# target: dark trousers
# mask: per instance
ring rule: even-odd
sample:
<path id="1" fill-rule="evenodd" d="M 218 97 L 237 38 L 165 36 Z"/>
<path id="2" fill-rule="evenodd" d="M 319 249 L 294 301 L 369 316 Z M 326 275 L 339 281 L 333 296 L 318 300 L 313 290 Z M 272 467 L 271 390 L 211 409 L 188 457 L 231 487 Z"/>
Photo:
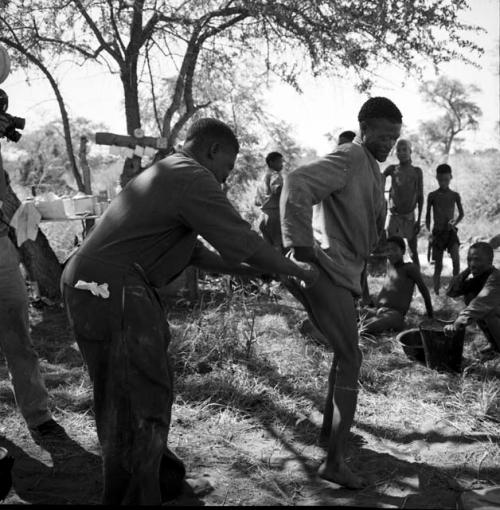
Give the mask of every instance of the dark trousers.
<path id="1" fill-rule="evenodd" d="M 104 478 L 103 504 L 157 505 L 180 494 L 185 471 L 183 464 L 167 447 L 173 397 L 173 372 L 167 352 L 170 336 L 164 311 L 154 291 L 137 275 L 127 275 L 121 287 L 113 288 L 109 299 L 98 298 L 86 290 L 81 290 L 65 285 L 63 290 L 66 310 L 78 344 L 87 365 L 93 385 L 96 427 L 102 450 Z"/>

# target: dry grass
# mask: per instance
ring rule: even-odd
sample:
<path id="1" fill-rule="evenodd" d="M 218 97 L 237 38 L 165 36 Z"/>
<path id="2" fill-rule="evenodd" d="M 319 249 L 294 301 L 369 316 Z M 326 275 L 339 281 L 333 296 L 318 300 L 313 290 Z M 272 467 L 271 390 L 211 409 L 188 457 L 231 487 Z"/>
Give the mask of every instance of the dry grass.
<path id="1" fill-rule="evenodd" d="M 304 504 L 454 508 L 459 488 L 500 483 L 500 427 L 499 386 L 500 362 L 478 363 L 476 346 L 485 342 L 477 331 L 471 330 L 464 353 L 464 371 L 460 374 L 440 373 L 408 360 L 392 334 L 361 339 L 364 360 L 360 382 L 359 404 L 354 431 L 364 439 L 364 445 L 349 445 L 351 464 L 371 474 L 372 483 L 365 491 L 349 492 L 317 480 L 315 472 L 326 451 L 317 443 L 331 354 L 310 338 L 303 338 L 296 327 L 306 315 L 294 299 L 276 286 L 250 290 L 238 287 L 229 294 L 221 294 L 221 280 L 208 280 L 202 289 L 203 300 L 195 306 L 174 307 L 169 313 L 172 335 L 171 349 L 176 369 L 176 392 L 170 442 L 176 453 L 185 460 L 190 475 L 210 473 L 217 489 L 205 497 L 206 503 L 215 505 Z M 19 492 L 11 494 L 9 502 L 62 502 L 48 491 L 61 472 L 68 471 L 65 483 L 71 488 L 71 463 L 78 462 L 85 475 L 73 497 L 65 496 L 67 502 L 98 501 L 100 478 L 96 454 L 99 450 L 92 417 L 90 382 L 77 352 L 73 349 L 61 309 L 31 310 L 34 335 L 52 398 L 54 414 L 79 446 L 69 451 L 56 473 L 43 467 L 43 495 L 20 484 Z M 27 454 L 49 464 L 46 452 L 35 448 L 17 412 L 8 385 L 2 383 L 0 413 L 7 438 L 21 460 Z M 417 324 L 424 311 L 422 298 L 416 297 L 408 318 L 410 326 Z M 454 315 L 460 305 L 442 297 L 432 299 L 447 315 Z M 370 278 L 372 293 L 380 287 L 382 278 Z M 31 473 L 42 468 L 24 463 L 24 469 Z M 425 277 L 429 280 L 431 267 L 424 266 Z"/>

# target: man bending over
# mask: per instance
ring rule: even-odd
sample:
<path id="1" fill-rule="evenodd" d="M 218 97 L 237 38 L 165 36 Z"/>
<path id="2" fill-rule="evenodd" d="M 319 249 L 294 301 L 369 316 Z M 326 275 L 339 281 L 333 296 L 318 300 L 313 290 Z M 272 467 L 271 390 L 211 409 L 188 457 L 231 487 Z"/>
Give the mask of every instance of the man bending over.
<path id="1" fill-rule="evenodd" d="M 103 456 L 104 488 L 103 503 L 108 504 L 142 504 L 157 505 L 178 495 L 185 472 L 183 464 L 167 447 L 173 397 L 173 374 L 167 350 L 170 338 L 168 324 L 155 288 L 168 284 L 191 263 L 208 271 L 256 274 L 244 262 L 265 273 L 290 275 L 311 281 L 315 272 L 307 263 L 302 268 L 284 257 L 250 228 L 229 202 L 221 188 L 233 168 L 239 149 L 238 141 L 230 128 L 218 120 L 206 118 L 194 122 L 189 129 L 182 150 L 163 159 L 134 178 L 113 201 L 75 255 L 69 261 L 62 275 L 63 294 L 69 319 L 93 383 L 96 426 Z M 198 233 L 218 251 L 220 256 L 197 242 Z"/>

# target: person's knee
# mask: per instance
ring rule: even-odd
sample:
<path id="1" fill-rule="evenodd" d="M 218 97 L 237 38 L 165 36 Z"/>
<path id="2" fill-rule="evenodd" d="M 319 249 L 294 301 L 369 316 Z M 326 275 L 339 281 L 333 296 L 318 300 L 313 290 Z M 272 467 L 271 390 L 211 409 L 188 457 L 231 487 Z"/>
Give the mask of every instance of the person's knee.
<path id="1" fill-rule="evenodd" d="M 375 335 L 379 333 L 384 330 L 382 329 L 381 328 L 381 323 L 380 319 L 374 318 L 367 320 L 362 326 L 362 332 L 367 334 L 374 335 Z"/>
<path id="2" fill-rule="evenodd" d="M 350 375 L 357 380 L 357 377 L 359 373 L 362 362 L 362 354 L 360 349 L 356 348 L 351 351 L 335 354 L 338 360 L 337 371 L 337 376 L 346 375 Z"/>

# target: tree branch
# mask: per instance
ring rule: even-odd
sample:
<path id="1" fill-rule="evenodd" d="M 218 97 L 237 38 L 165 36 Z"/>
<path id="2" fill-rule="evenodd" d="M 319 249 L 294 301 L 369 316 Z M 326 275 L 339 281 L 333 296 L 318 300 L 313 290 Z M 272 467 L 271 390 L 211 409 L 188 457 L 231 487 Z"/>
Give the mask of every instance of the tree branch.
<path id="1" fill-rule="evenodd" d="M 112 0 L 107 0 L 108 6 L 109 6 L 111 25 L 112 25 L 115 36 L 115 40 L 118 41 L 118 44 L 121 49 L 123 54 L 125 54 L 126 48 L 124 44 L 117 26 L 115 17 L 114 13 L 114 9 Z"/>
<path id="2" fill-rule="evenodd" d="M 102 34 L 97 26 L 85 8 L 82 4 L 80 0 L 72 0 L 84 18 L 87 24 L 104 50 L 122 67 L 123 63 L 123 58 L 119 51 L 113 48 L 104 38 Z"/>
<path id="3" fill-rule="evenodd" d="M 148 70 L 151 87 L 151 93 L 153 105 L 154 116 L 157 126 L 159 132 L 161 133 L 162 128 L 159 113 L 157 107 L 157 102 L 154 87 L 154 79 L 152 73 L 150 62 L 149 45 L 146 45 L 146 59 Z"/>
<path id="4" fill-rule="evenodd" d="M 71 167 L 74 176 L 79 190 L 83 192 L 83 181 L 77 167 L 71 139 L 71 133 L 68 114 L 60 91 L 56 81 L 48 69 L 40 60 L 40 59 L 30 52 L 22 45 L 8 38 L 0 37 L 0 41 L 24 55 L 27 59 L 39 68 L 47 78 L 55 94 L 60 110 L 64 131 L 64 135 L 68 157 Z"/>

